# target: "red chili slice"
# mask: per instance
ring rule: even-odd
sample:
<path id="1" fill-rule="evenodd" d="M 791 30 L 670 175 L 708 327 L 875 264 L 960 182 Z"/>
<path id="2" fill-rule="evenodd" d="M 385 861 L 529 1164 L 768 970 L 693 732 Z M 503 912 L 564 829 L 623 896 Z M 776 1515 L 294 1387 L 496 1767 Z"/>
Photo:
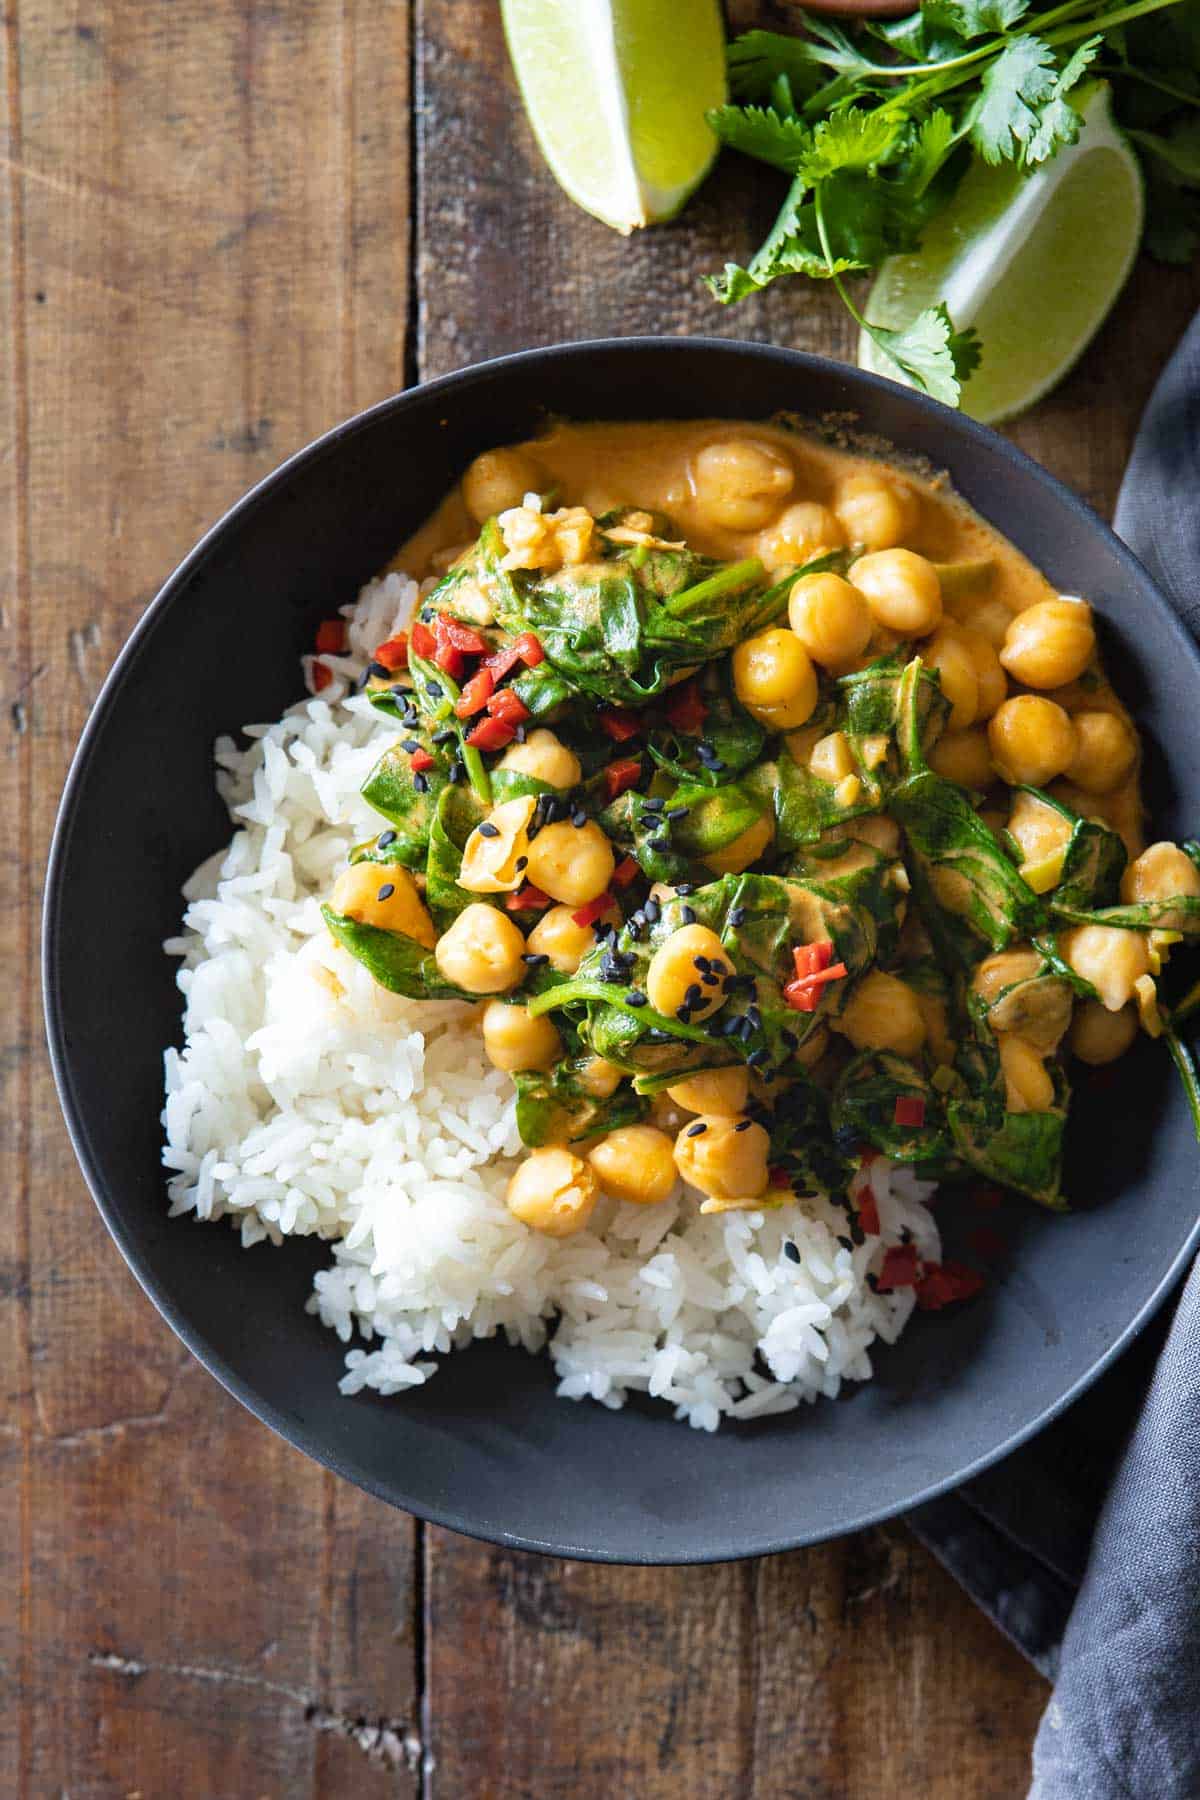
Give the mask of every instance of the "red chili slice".
<path id="1" fill-rule="evenodd" d="M 950 1304 L 973 1297 L 985 1286 L 984 1278 L 980 1273 L 960 1263 L 950 1262 L 942 1265 L 926 1265 L 925 1272 L 916 1286 L 917 1305 L 922 1310 L 940 1310 Z"/>
<path id="2" fill-rule="evenodd" d="M 539 910 L 552 905 L 551 897 L 532 884 L 526 883 L 518 890 L 507 895 L 504 902 L 505 908 L 510 911 L 531 910 Z"/>
<path id="3" fill-rule="evenodd" d="M 877 1284 L 878 1292 L 889 1292 L 897 1288 L 915 1286 L 920 1274 L 920 1260 L 915 1245 L 907 1244 L 888 1248 L 884 1257 Z"/>
<path id="4" fill-rule="evenodd" d="M 506 724 L 515 727 L 525 722 L 530 716 L 529 710 L 516 692 L 511 688 L 504 688 L 492 694 L 487 703 L 487 709 L 490 715 Z"/>
<path id="5" fill-rule="evenodd" d="M 640 872 L 639 865 L 633 857 L 627 855 L 616 866 L 610 878 L 610 887 L 620 889 L 630 884 Z"/>
<path id="6" fill-rule="evenodd" d="M 901 1094 L 896 1097 L 894 1108 L 894 1123 L 899 1126 L 920 1128 L 925 1124 L 926 1104 L 924 1097 L 917 1095 L 907 1095 Z"/>
<path id="7" fill-rule="evenodd" d="M 439 640 L 434 650 L 432 659 L 435 665 L 454 680 L 458 680 L 464 672 L 466 661 L 464 654 L 454 646 L 443 640 Z"/>
<path id="8" fill-rule="evenodd" d="M 316 632 L 315 647 L 317 653 L 334 654 L 340 653 L 345 649 L 346 635 L 345 622 L 339 618 L 321 621 Z"/>
<path id="9" fill-rule="evenodd" d="M 495 682 L 495 678 L 491 670 L 482 666 L 466 683 L 459 698 L 455 703 L 454 710 L 458 717 L 466 719 L 481 711 L 492 696 Z"/>
<path id="10" fill-rule="evenodd" d="M 403 632 L 377 646 L 372 659 L 391 672 L 408 666 L 408 635 Z"/>
<path id="11" fill-rule="evenodd" d="M 596 717 L 601 730 L 615 742 L 624 742 L 639 735 L 642 726 L 636 715 L 624 709 L 607 708 L 600 711 Z"/>
<path id="12" fill-rule="evenodd" d="M 815 1011 L 818 1003 L 820 988 L 830 981 L 843 979 L 848 972 L 845 964 L 840 962 L 831 966 L 817 969 L 810 973 L 798 974 L 797 978 L 785 986 L 783 991 L 786 1003 L 795 1010 L 805 1012 Z M 810 953 L 819 951 L 820 945 L 804 946 Z M 801 953 L 799 948 L 795 953 L 798 969 Z"/>
<path id="13" fill-rule="evenodd" d="M 545 660 L 546 654 L 537 636 L 531 632 L 525 632 L 518 636 L 513 646 L 519 658 L 530 668 L 535 667 Z"/>
<path id="14" fill-rule="evenodd" d="M 482 656 L 488 652 L 489 645 L 476 629 L 444 613 L 439 613 L 435 620 L 434 631 L 439 641 L 468 656 Z"/>
<path id="15" fill-rule="evenodd" d="M 320 662 L 314 662 L 312 666 L 312 687 L 314 692 L 319 693 L 325 689 L 334 679 L 333 672 L 324 664 Z"/>
<path id="16" fill-rule="evenodd" d="M 424 659 L 429 660 L 436 649 L 437 641 L 432 631 L 420 620 L 413 623 L 411 634 L 411 646 L 414 653 Z"/>
<path id="17" fill-rule="evenodd" d="M 610 803 L 638 783 L 641 773 L 641 762 L 637 760 L 622 760 L 610 764 L 604 771 L 603 776 L 607 797 Z"/>
<path id="18" fill-rule="evenodd" d="M 859 1222 L 865 1232 L 875 1235 L 880 1233 L 880 1223 L 876 1199 L 870 1188 L 866 1188 L 858 1198 L 858 1210 Z"/>
<path id="19" fill-rule="evenodd" d="M 485 658 L 485 666 L 491 669 L 498 684 L 522 659 L 514 643 L 502 647 Z"/>
<path id="20" fill-rule="evenodd" d="M 615 899 L 610 891 L 606 890 L 571 915 L 575 925 L 581 928 L 589 926 L 599 919 L 609 908 L 615 905 Z"/>
<path id="21" fill-rule="evenodd" d="M 468 745 L 484 751 L 493 751 L 503 747 L 510 743 L 515 735 L 515 727 L 498 718 L 484 717 L 467 736 L 465 741 Z"/>
<path id="22" fill-rule="evenodd" d="M 423 748 L 419 749 L 411 753 L 410 762 L 411 767 L 414 772 L 423 772 L 434 766 L 435 759 L 429 751 Z"/>
<path id="23" fill-rule="evenodd" d="M 702 730 L 707 710 L 696 679 L 691 679 L 671 690 L 665 708 L 667 719 L 676 731 L 688 735 L 699 735 Z"/>

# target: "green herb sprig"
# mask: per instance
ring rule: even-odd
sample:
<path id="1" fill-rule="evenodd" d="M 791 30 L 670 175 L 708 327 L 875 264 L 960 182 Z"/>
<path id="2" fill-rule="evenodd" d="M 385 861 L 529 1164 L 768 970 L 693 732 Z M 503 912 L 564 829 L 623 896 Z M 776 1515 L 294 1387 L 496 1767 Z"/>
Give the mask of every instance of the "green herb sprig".
<path id="1" fill-rule="evenodd" d="M 958 331 L 944 304 L 924 310 L 904 330 L 889 330 L 867 320 L 847 292 L 843 276 L 873 269 L 889 256 L 919 250 L 923 228 L 949 203 L 973 158 L 1031 171 L 1079 138 L 1081 84 L 1101 75 L 1114 86 L 1118 115 L 1146 168 L 1149 199 L 1146 246 L 1162 260 L 1188 261 L 1200 241 L 1200 0 L 1066 0 L 1054 6 L 1031 0 L 924 0 L 919 12 L 898 21 L 846 27 L 801 13 L 802 37 L 755 30 L 737 38 L 728 51 L 733 102 L 708 115 L 721 142 L 790 176 L 790 187 L 767 239 L 745 267 L 733 262 L 705 280 L 717 300 L 729 305 L 790 274 L 830 280 L 853 317 L 901 373 L 926 393 L 955 406 L 983 351 L 975 330 Z"/>

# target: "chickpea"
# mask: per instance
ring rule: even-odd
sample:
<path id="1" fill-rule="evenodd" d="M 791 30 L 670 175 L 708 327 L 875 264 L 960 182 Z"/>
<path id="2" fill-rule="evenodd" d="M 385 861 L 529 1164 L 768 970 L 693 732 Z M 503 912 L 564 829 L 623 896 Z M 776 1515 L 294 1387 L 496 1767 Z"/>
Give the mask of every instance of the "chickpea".
<path id="1" fill-rule="evenodd" d="M 749 1090 L 748 1072 L 743 1064 L 726 1068 L 704 1071 L 671 1085 L 666 1091 L 674 1104 L 690 1112 L 723 1116 L 738 1115 L 745 1109 Z"/>
<path id="2" fill-rule="evenodd" d="M 1119 1011 L 1133 998 L 1136 981 L 1149 972 L 1149 949 L 1143 932 L 1100 925 L 1082 925 L 1069 930 L 1059 939 L 1061 952 L 1071 968 L 1094 987 L 1101 1004 L 1111 1012 Z"/>
<path id="3" fill-rule="evenodd" d="M 946 609 L 962 627 L 983 638 L 996 653 L 1004 646 L 1013 617 L 1012 610 L 1000 596 L 974 595 L 957 596 L 952 600 L 944 595 Z"/>
<path id="4" fill-rule="evenodd" d="M 437 942 L 434 955 L 437 967 L 445 979 L 471 993 L 488 995 L 506 992 L 517 986 L 525 973 L 521 958 L 525 948 L 525 940 L 515 923 L 503 912 L 485 902 L 476 902 L 466 907 Z"/>
<path id="5" fill-rule="evenodd" d="M 411 873 L 400 866 L 362 862 L 347 868 L 335 882 L 329 902 L 332 911 L 360 923 L 403 934 L 431 950 L 437 941 L 436 930 Z"/>
<path id="6" fill-rule="evenodd" d="M 1138 1016 L 1135 1006 L 1129 1005 L 1114 1014 L 1096 1000 L 1084 1000 L 1077 1007 L 1071 1027 L 1069 1039 L 1069 1047 L 1079 1059 L 1093 1066 L 1100 1066 L 1116 1060 L 1130 1048 L 1138 1033 Z"/>
<path id="7" fill-rule="evenodd" d="M 515 1217 L 531 1227 L 553 1237 L 565 1237 L 586 1228 L 598 1199 L 596 1178 L 589 1164 L 566 1148 L 548 1146 L 533 1150 L 511 1177 L 506 1191 L 506 1204 Z"/>
<path id="8" fill-rule="evenodd" d="M 524 743 L 514 743 L 507 749 L 498 766 L 503 769 L 509 769 L 553 787 L 563 789 L 572 788 L 580 782 L 582 773 L 578 757 L 558 739 L 552 731 L 543 728 L 531 732 Z"/>
<path id="9" fill-rule="evenodd" d="M 676 1183 L 677 1175 L 671 1139 L 652 1125 L 635 1124 L 616 1129 L 589 1150 L 588 1161 L 602 1188 L 614 1199 L 639 1204 L 657 1204 L 667 1199 Z"/>
<path id="10" fill-rule="evenodd" d="M 933 631 L 941 621 L 943 612 L 939 578 L 933 564 L 925 558 L 907 549 L 896 548 L 876 551 L 859 558 L 849 569 L 849 579 L 865 596 L 872 615 L 878 624 L 905 637 L 922 637 Z"/>
<path id="11" fill-rule="evenodd" d="M 994 953 L 985 958 L 977 967 L 972 978 L 972 989 L 989 1008 L 993 1005 L 1004 990 L 1018 983 L 1030 980 L 1037 976 L 1042 966 L 1042 957 L 1034 950 L 1019 949 Z"/>
<path id="12" fill-rule="evenodd" d="M 838 481 L 833 502 L 833 510 L 842 526 L 848 543 L 861 544 L 869 551 L 885 550 L 900 544 L 916 525 L 920 503 L 912 491 L 876 475 L 860 471 L 847 474 Z"/>
<path id="13" fill-rule="evenodd" d="M 505 1071 L 549 1070 L 562 1055 L 562 1041 L 549 1016 L 532 1017 L 525 1006 L 493 1000 L 485 1007 L 482 1020 L 482 1032 L 486 1054 L 494 1066 Z"/>
<path id="14" fill-rule="evenodd" d="M 522 452 L 511 449 L 498 449 L 483 453 L 472 462 L 462 479 L 463 499 L 472 518 L 479 524 L 507 509 L 520 506 L 526 493 L 540 491 L 547 486 L 546 472 L 531 458 Z"/>
<path id="15" fill-rule="evenodd" d="M 1007 828 L 1021 849 L 1026 863 L 1036 863 L 1052 855 L 1068 843 L 1073 829 L 1071 822 L 1054 809 L 1030 794 L 1020 791 L 1014 797 Z"/>
<path id="16" fill-rule="evenodd" d="M 1043 1112 L 1050 1110 L 1054 1103 L 1054 1085 L 1041 1054 L 1035 1046 L 1019 1036 L 1006 1033 L 996 1039 L 1006 1086 L 1006 1108 L 1009 1113 Z"/>
<path id="17" fill-rule="evenodd" d="M 734 874 L 741 873 L 764 854 L 774 835 L 774 821 L 769 815 L 764 814 L 722 849 L 711 853 L 702 859 L 708 868 L 719 874 Z"/>
<path id="18" fill-rule="evenodd" d="M 955 625 L 955 634 L 967 650 L 974 666 L 977 685 L 976 720 L 982 721 L 991 717 L 1007 697 L 1008 687 L 1007 678 L 994 646 L 983 632 L 968 626 Z"/>
<path id="19" fill-rule="evenodd" d="M 1063 597 L 1038 603 L 1015 615 L 1009 627 L 999 660 L 1014 678 L 1025 686 L 1040 689 L 1056 688 L 1077 680 L 1091 661 L 1095 648 L 1095 635 L 1090 607 L 1083 601 Z"/>
<path id="20" fill-rule="evenodd" d="M 961 731 L 947 731 L 938 740 L 929 756 L 929 764 L 938 775 L 965 787 L 980 790 L 989 787 L 993 778 L 990 747 L 986 731 L 978 727 Z"/>
<path id="21" fill-rule="evenodd" d="M 595 947 L 596 938 L 591 926 L 580 926 L 575 923 L 573 906 L 560 904 L 545 912 L 530 932 L 527 941 L 530 952 L 549 956 L 551 964 L 558 972 L 569 975 L 575 973 L 584 956 Z M 619 927 L 621 917 L 618 909 L 614 906 L 601 915 L 603 919 Z"/>
<path id="22" fill-rule="evenodd" d="M 849 822 L 844 829 L 848 838 L 868 845 L 889 858 L 899 856 L 901 845 L 901 831 L 895 821 L 885 814 L 878 814 L 859 817 Z"/>
<path id="23" fill-rule="evenodd" d="M 719 441 L 705 446 L 692 461 L 691 484 L 697 502 L 710 521 L 719 527 L 736 531 L 756 529 L 768 523 L 792 489 L 795 477 L 791 463 L 771 445 L 746 438 Z"/>
<path id="24" fill-rule="evenodd" d="M 615 865 L 612 846 L 600 826 L 590 819 L 579 829 L 564 820 L 545 826 L 528 845 L 528 862 L 525 878 L 556 900 L 577 908 L 596 898 L 606 890 Z"/>
<path id="25" fill-rule="evenodd" d="M 608 1099 L 615 1093 L 623 1077 L 622 1070 L 602 1057 L 590 1057 L 576 1073 L 577 1083 L 589 1097 L 599 1100 Z"/>
<path id="26" fill-rule="evenodd" d="M 679 928 L 659 946 L 651 959 L 646 976 L 646 990 L 651 1006 L 668 1017 L 675 1015 L 682 1006 L 687 1006 L 694 1024 L 717 1010 L 725 1001 L 723 978 L 732 972 L 732 963 L 719 936 L 707 926 L 694 923 Z"/>
<path id="27" fill-rule="evenodd" d="M 530 794 L 504 802 L 493 808 L 489 818 L 470 833 L 464 848 L 458 880 L 459 885 L 471 892 L 494 893 L 514 890 L 522 884 L 523 875 L 516 865 L 528 851 L 527 829 L 536 806 L 536 798 Z"/>
<path id="28" fill-rule="evenodd" d="M 830 1022 L 859 1050 L 891 1050 L 903 1056 L 913 1056 L 925 1043 L 926 1027 L 915 992 L 895 976 L 874 967 L 857 982 L 841 1014 Z"/>
<path id="29" fill-rule="evenodd" d="M 988 738 L 995 767 L 1010 785 L 1043 786 L 1068 767 L 1075 753 L 1076 735 L 1069 716 L 1052 701 L 1036 695 L 1019 695 L 1005 701 L 989 721 Z"/>
<path id="30" fill-rule="evenodd" d="M 1138 759 L 1138 741 L 1130 724 L 1119 713 L 1099 710 L 1080 710 L 1071 715 L 1077 736 L 1076 754 L 1066 773 L 1076 785 L 1091 793 L 1106 793 L 1118 786 L 1132 771 Z"/>
<path id="31" fill-rule="evenodd" d="M 839 674 L 848 671 L 867 649 L 872 630 L 872 616 L 863 593 L 833 571 L 804 576 L 792 586 L 789 602 L 789 620 L 792 630 L 813 660 L 830 671 Z"/>
<path id="32" fill-rule="evenodd" d="M 821 780 L 831 784 L 836 784 L 855 771 L 856 766 L 849 742 L 844 732 L 838 730 L 821 737 L 813 747 L 809 759 L 809 770 Z"/>
<path id="33" fill-rule="evenodd" d="M 711 1115 L 702 1117 L 683 1128 L 675 1142 L 674 1157 L 678 1170 L 683 1179 L 707 1195 L 719 1199 L 754 1199 L 765 1191 L 768 1181 L 769 1134 L 760 1124 L 731 1116 Z"/>
<path id="34" fill-rule="evenodd" d="M 843 547 L 845 537 L 841 524 L 830 508 L 812 501 L 800 501 L 788 506 L 772 525 L 760 534 L 757 545 L 758 554 L 768 569 L 806 563 L 824 552 Z"/>
<path id="35" fill-rule="evenodd" d="M 739 644 L 733 652 L 732 663 L 735 690 L 739 700 L 757 715 L 760 709 L 770 709 L 772 724 L 776 730 L 791 729 L 804 723 L 814 711 L 818 696 L 817 678 L 807 651 L 797 634 L 785 628 L 773 628 Z"/>
<path id="36" fill-rule="evenodd" d="M 979 684 L 974 657 L 955 629 L 942 626 L 930 637 L 922 650 L 922 661 L 938 673 L 942 694 L 951 706 L 946 729 L 952 732 L 961 732 L 971 725 L 978 715 Z"/>
<path id="37" fill-rule="evenodd" d="M 1200 872 L 1187 854 L 1168 840 L 1152 844 L 1126 868 L 1121 881 L 1121 899 L 1128 904 L 1200 895 Z"/>

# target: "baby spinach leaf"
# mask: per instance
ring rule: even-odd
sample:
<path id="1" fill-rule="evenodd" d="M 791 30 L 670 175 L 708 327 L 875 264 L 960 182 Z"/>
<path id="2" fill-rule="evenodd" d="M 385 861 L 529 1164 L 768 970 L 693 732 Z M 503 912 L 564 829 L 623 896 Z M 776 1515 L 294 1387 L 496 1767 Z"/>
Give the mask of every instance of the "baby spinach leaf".
<path id="1" fill-rule="evenodd" d="M 478 997 L 445 980 L 437 966 L 434 954 L 411 938 L 360 922 L 336 913 L 327 905 L 322 907 L 322 916 L 335 939 L 366 968 L 374 980 L 390 991 L 413 999 L 474 999 Z"/>
<path id="2" fill-rule="evenodd" d="M 833 1092 L 830 1117 L 836 1133 L 853 1134 L 896 1161 L 913 1165 L 924 1175 L 944 1175 L 957 1160 L 942 1101 L 921 1067 L 893 1052 L 865 1051 L 851 1059 L 843 1070 Z M 897 1100 L 920 1100 L 925 1108 L 921 1125 L 899 1123 L 896 1118 Z"/>
<path id="3" fill-rule="evenodd" d="M 760 757 L 767 735 L 763 727 L 741 706 L 734 695 L 729 662 L 722 660 L 703 683 L 704 718 L 702 730 L 698 737 L 677 732 L 667 723 L 651 727 L 646 746 L 656 764 L 683 784 L 715 786 L 752 768 Z M 710 760 L 702 762 L 695 749 L 701 741 L 706 746 Z"/>
<path id="4" fill-rule="evenodd" d="M 1121 878 L 1129 856 L 1119 835 L 1099 822 L 1081 817 L 1042 790 L 1028 787 L 1023 790 L 1071 825 L 1071 836 L 1067 841 L 1061 873 L 1048 900 L 1052 910 L 1062 906 L 1080 910 L 1108 905 L 1117 900 Z"/>
<path id="5" fill-rule="evenodd" d="M 771 1166 L 784 1169 L 794 1192 L 799 1194 L 822 1193 L 834 1196 L 844 1193 L 857 1165 L 857 1156 L 836 1137 L 826 1095 L 800 1067 L 795 1064 L 786 1071 L 787 1086 L 777 1095 L 769 1123 Z"/>
<path id="6" fill-rule="evenodd" d="M 439 797 L 447 785 L 446 764 L 437 746 L 432 745 L 427 730 L 414 730 L 411 734 L 385 751 L 361 788 L 362 797 L 397 831 L 388 860 L 413 868 L 424 867 L 432 821 Z M 402 746 L 411 742 L 427 750 L 435 757 L 434 765 L 423 772 L 421 788 L 414 783 L 410 752 Z"/>
<path id="7" fill-rule="evenodd" d="M 1071 924 L 1088 924 L 1143 931 L 1159 930 L 1178 931 L 1186 938 L 1200 938 L 1200 897 L 1188 895 L 1087 910 L 1061 905 L 1052 897 L 1051 909 L 1056 919 Z"/>
<path id="8" fill-rule="evenodd" d="M 620 851 L 633 856 L 648 881 L 673 884 L 694 878 L 692 859 L 677 847 L 662 813 L 646 811 L 642 794 L 628 790 L 599 814 L 598 821 L 605 833 Z"/>
<path id="9" fill-rule="evenodd" d="M 559 1062 L 551 1072 L 517 1072 L 513 1077 L 517 1090 L 516 1118 L 522 1142 L 528 1146 L 580 1142 L 643 1119 L 649 1109 L 649 1102 L 624 1081 L 607 1100 L 589 1096 L 579 1079 L 589 1058 Z"/>
<path id="10" fill-rule="evenodd" d="M 426 903 L 439 933 L 444 932 L 467 906 L 480 900 L 495 901 L 497 897 L 469 892 L 458 885 L 463 851 L 468 836 L 486 814 L 470 790 L 448 785 L 439 795 L 431 826 L 426 861 Z"/>
<path id="11" fill-rule="evenodd" d="M 672 843 L 685 856 L 700 859 L 718 853 L 759 822 L 768 809 L 751 796 L 746 788 L 733 781 L 719 786 L 681 785 L 669 799 L 666 810 L 687 808 L 687 816 L 667 825 Z"/>

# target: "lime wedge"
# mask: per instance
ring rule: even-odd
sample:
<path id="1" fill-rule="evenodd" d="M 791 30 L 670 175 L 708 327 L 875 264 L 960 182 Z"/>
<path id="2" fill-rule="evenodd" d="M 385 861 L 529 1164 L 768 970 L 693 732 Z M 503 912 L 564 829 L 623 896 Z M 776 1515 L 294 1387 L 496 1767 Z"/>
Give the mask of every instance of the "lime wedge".
<path id="1" fill-rule="evenodd" d="M 993 167 L 976 158 L 949 208 L 929 225 L 920 253 L 891 257 L 882 265 L 865 312 L 872 323 L 902 328 L 926 307 L 944 300 L 957 329 L 976 326 L 983 345 L 983 361 L 963 388 L 963 411 L 984 422 L 1003 421 L 1033 404 L 1072 367 L 1102 323 L 1130 272 L 1141 235 L 1144 209 L 1143 183 L 1137 160 L 1111 118 L 1108 84 L 1097 83 L 1083 102 L 1080 139 L 1025 177 L 1008 164 Z M 864 331 L 858 345 L 858 366 L 900 380 L 899 372 Z"/>
<path id="2" fill-rule="evenodd" d="M 576 203 L 622 233 L 674 216 L 707 172 L 718 148 L 705 113 L 725 101 L 725 42 L 718 0 L 502 0 L 502 13 L 510 54 L 532 130 L 555 178 Z"/>

